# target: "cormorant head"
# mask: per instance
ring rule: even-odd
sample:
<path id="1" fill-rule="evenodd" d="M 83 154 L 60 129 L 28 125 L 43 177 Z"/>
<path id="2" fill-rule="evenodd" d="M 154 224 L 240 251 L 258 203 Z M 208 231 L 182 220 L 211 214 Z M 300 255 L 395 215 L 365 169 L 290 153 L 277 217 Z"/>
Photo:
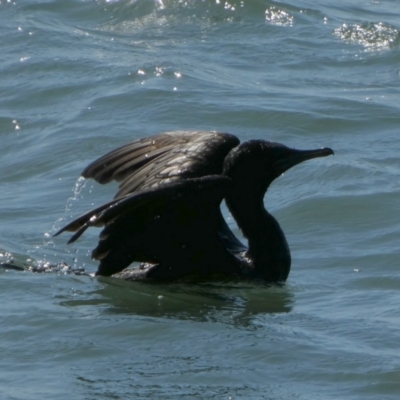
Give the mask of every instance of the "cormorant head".
<path id="1" fill-rule="evenodd" d="M 312 150 L 301 150 L 293 149 L 279 143 L 260 140 L 252 140 L 242 144 L 231 151 L 225 159 L 223 173 L 232 178 L 234 182 L 240 183 L 242 190 L 257 188 L 264 193 L 272 182 L 275 179 L 292 167 L 304 161 L 318 157 L 322 157 L 334 154 L 333 150 L 329 148 L 324 148 Z"/>

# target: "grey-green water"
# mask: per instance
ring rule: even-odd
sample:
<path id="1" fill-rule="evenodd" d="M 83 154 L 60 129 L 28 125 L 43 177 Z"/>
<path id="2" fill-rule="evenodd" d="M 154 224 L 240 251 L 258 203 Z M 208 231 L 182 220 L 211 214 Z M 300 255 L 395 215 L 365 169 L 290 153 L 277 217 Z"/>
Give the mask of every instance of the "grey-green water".
<path id="1" fill-rule="evenodd" d="M 1 198 L 0 251 L 2 260 L 66 262 L 94 271 L 97 264 L 90 259 L 90 251 L 96 245 L 98 231 L 87 232 L 74 246 L 66 246 L 67 236 L 51 238 L 56 228 L 80 213 L 111 198 L 116 189 L 77 181 L 82 168 L 101 154 L 136 137 L 177 129 L 201 129 L 233 132 L 242 139 L 263 138 L 302 148 L 333 147 L 335 157 L 311 161 L 292 170 L 275 182 L 266 198 L 266 205 L 282 224 L 293 254 L 292 272 L 285 288 L 254 285 L 147 285 L 55 273 L 41 274 L 0 269 L 0 391 L 2 399 L 360 399 L 397 399 L 400 392 L 400 297 L 399 242 L 400 222 L 399 191 L 400 65 L 400 3 L 396 1 L 207 1 L 149 0 L 127 1 L 0 1 L 0 82 Z"/>

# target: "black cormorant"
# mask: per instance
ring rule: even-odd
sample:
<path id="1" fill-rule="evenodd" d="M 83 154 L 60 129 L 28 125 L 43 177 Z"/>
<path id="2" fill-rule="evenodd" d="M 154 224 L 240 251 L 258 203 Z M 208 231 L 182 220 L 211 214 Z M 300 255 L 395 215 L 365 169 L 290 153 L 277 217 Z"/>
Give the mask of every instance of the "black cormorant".
<path id="1" fill-rule="evenodd" d="M 60 230 L 56 235 L 64 231 L 76 232 L 68 243 L 75 241 L 90 226 L 103 227 L 98 244 L 91 256 L 101 262 L 95 275 L 108 276 L 116 274 L 129 279 L 176 280 L 195 277 L 208 278 L 215 276 L 249 278 L 260 278 L 270 282 L 284 282 L 289 274 L 291 262 L 290 251 L 283 232 L 276 220 L 264 207 L 263 198 L 271 182 L 290 168 L 304 161 L 333 154 L 330 148 L 311 150 L 292 149 L 281 144 L 262 140 L 253 140 L 240 144 L 239 139 L 228 133 L 175 131 L 136 140 L 113 151 L 96 160 L 82 172 L 82 176 L 104 184 L 114 180 L 120 182 L 119 190 L 113 200 L 81 216 Z M 248 239 L 248 247 L 244 246 L 234 235 L 225 222 L 220 209 L 223 198 L 244 236 Z M 139 268 L 124 270 L 134 261 L 146 263 Z"/>

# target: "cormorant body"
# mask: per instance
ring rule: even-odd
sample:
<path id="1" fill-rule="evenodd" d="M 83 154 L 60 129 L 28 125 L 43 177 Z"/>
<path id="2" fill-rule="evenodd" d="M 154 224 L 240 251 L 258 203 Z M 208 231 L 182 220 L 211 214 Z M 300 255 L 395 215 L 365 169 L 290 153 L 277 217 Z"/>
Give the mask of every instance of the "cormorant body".
<path id="1" fill-rule="evenodd" d="M 265 209 L 263 198 L 272 181 L 294 165 L 313 158 L 327 156 L 334 153 L 331 149 L 299 150 L 289 148 L 281 144 L 262 140 L 252 140 L 241 144 L 235 136 L 226 133 L 206 132 L 175 131 L 133 141 L 97 159 L 82 172 L 82 176 L 104 184 L 114 180 L 120 182 L 119 189 L 113 200 L 81 216 L 60 230 L 56 235 L 64 231 L 76 232 L 68 243 L 75 241 L 90 226 L 103 226 L 98 244 L 91 256 L 101 262 L 95 275 L 108 276 L 114 275 L 130 279 L 151 280 L 176 280 L 193 278 L 236 277 L 247 279 L 260 278 L 270 282 L 284 282 L 289 274 L 291 262 L 290 251 L 283 232 L 275 218 Z M 248 242 L 248 247 L 244 246 L 230 230 L 221 213 L 220 206 L 223 198 Z M 125 270 L 133 262 L 147 263 L 140 268 Z"/>

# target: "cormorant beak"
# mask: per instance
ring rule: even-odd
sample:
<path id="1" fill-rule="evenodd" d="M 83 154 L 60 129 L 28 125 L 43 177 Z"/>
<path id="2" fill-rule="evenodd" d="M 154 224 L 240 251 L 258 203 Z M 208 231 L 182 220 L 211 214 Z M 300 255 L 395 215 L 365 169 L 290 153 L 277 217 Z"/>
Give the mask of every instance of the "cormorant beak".
<path id="1" fill-rule="evenodd" d="M 334 151 L 330 148 L 320 148 L 322 149 L 308 150 L 304 150 L 290 149 L 290 152 L 274 163 L 275 171 L 280 175 L 292 167 L 298 164 L 311 159 L 333 155 Z"/>

